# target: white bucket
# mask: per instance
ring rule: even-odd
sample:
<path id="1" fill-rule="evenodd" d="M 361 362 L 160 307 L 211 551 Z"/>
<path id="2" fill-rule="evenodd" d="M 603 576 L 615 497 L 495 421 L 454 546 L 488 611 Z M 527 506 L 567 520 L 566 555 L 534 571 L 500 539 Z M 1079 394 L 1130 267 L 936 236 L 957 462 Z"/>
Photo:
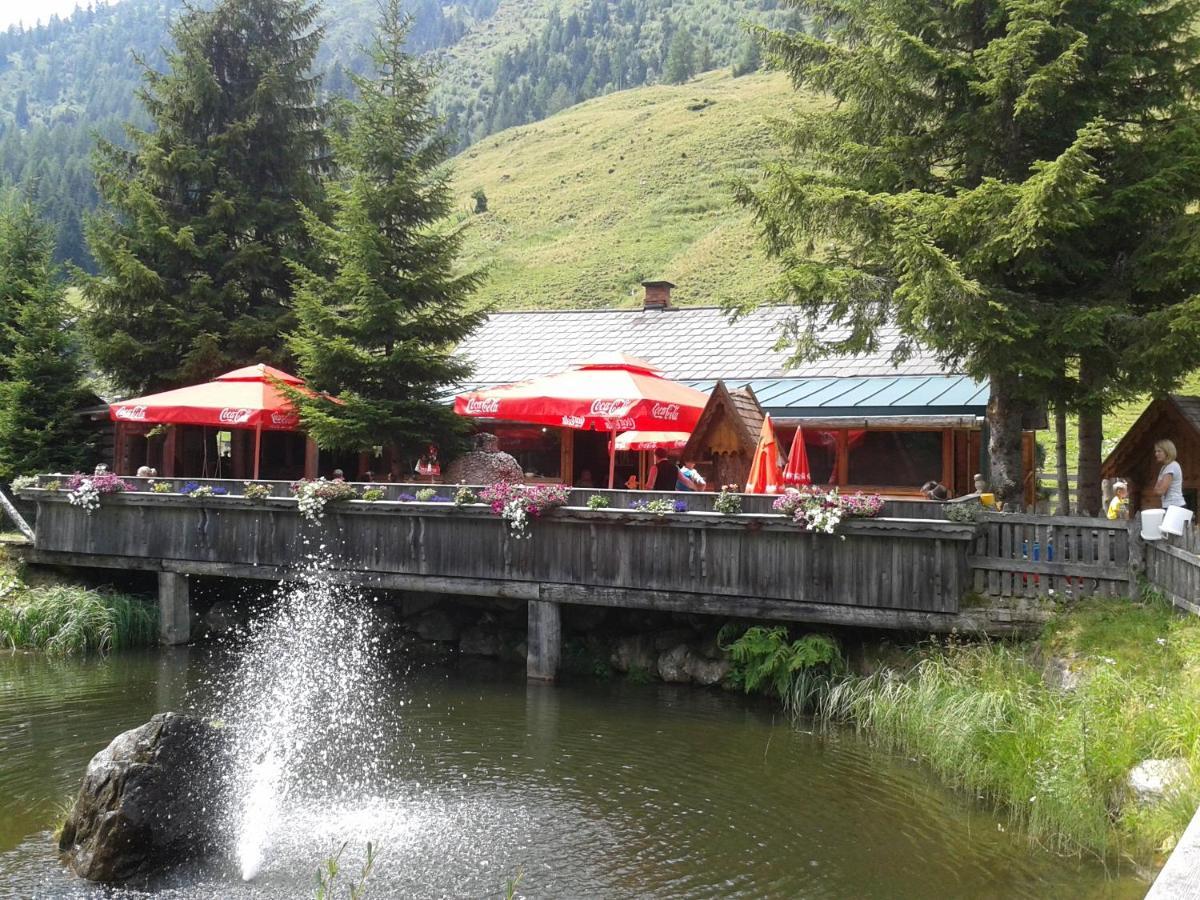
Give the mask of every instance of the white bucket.
<path id="1" fill-rule="evenodd" d="M 1166 509 L 1164 518 L 1161 524 L 1161 532 L 1178 536 L 1182 535 L 1184 528 L 1193 518 L 1193 511 L 1180 506 L 1171 506 Z"/>
<path id="2" fill-rule="evenodd" d="M 1166 511 L 1162 509 L 1146 509 L 1140 512 L 1141 520 L 1141 537 L 1147 541 L 1162 540 L 1161 527 Z"/>

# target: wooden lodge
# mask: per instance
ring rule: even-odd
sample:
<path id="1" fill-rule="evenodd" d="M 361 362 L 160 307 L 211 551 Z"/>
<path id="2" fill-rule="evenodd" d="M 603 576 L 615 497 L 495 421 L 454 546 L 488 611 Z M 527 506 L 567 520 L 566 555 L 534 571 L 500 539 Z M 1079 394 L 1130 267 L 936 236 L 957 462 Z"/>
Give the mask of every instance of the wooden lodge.
<path id="1" fill-rule="evenodd" d="M 1125 480 L 1128 484 L 1130 503 L 1132 510 L 1159 506 L 1161 498 L 1154 489 L 1161 466 L 1154 460 L 1154 443 L 1166 438 L 1174 442 L 1184 477 L 1184 494 L 1188 507 L 1194 510 L 1200 497 L 1200 397 L 1173 394 L 1161 397 L 1151 402 L 1101 465 L 1104 478 Z"/>
<path id="2" fill-rule="evenodd" d="M 933 355 L 919 349 L 900 364 L 891 360 L 902 339 L 897 329 L 885 331 L 875 353 L 795 364 L 788 349 L 775 348 L 781 333 L 794 325 L 798 312 L 791 307 L 763 306 L 730 321 L 728 311 L 717 307 L 675 307 L 670 302 L 670 283 L 652 282 L 641 309 L 503 312 L 493 314 L 461 348 L 474 366 L 474 380 L 462 389 L 493 387 L 564 370 L 598 352 L 619 350 L 651 361 L 668 377 L 714 395 L 685 453 L 694 457 L 710 486 L 738 480 L 735 460 L 754 451 L 746 446 L 750 428 L 756 443 L 762 413 L 770 414 L 785 453 L 799 430 L 803 433 L 814 482 L 899 497 L 916 496 L 925 481 L 941 481 L 955 496 L 972 492 L 974 474 L 987 471 L 984 420 L 989 386 L 948 368 Z M 604 433 L 487 420 L 478 426 L 497 435 L 501 449 L 515 456 L 530 479 L 598 486 L 608 466 L 608 435 Z M 646 459 L 632 452 L 617 454 L 616 484 L 645 473 Z"/>

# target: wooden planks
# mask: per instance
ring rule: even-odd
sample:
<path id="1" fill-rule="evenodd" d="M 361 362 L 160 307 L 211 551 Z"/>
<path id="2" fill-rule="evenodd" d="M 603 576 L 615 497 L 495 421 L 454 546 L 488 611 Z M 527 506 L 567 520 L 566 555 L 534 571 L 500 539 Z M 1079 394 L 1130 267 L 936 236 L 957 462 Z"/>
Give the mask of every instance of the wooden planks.
<path id="1" fill-rule="evenodd" d="M 835 535 L 805 534 L 780 515 L 652 514 L 623 510 L 558 509 L 531 523 L 531 540 L 518 540 L 487 507 L 385 502 L 330 503 L 323 520 L 312 524 L 299 517 L 294 500 L 278 498 L 256 503 L 235 496 L 192 500 L 147 492 L 109 496 L 91 517 L 67 504 L 64 495 L 41 495 L 37 549 L 57 554 L 146 560 L 146 568 L 161 570 L 188 564 L 226 568 L 231 575 L 260 567 L 270 572 L 293 570 L 322 547 L 335 566 L 377 579 L 400 578 L 405 584 L 478 585 L 493 582 L 679 596 L 685 605 L 703 597 L 724 598 L 751 616 L 754 603 L 805 604 L 955 614 L 968 583 L 967 551 L 973 527 L 949 522 L 919 519 L 848 520 Z"/>
<path id="2" fill-rule="evenodd" d="M 1127 523 L 1088 518 L 995 513 L 987 515 L 979 526 L 968 562 L 974 573 L 973 581 L 976 592 L 1000 597 L 1045 598 L 1053 596 L 1126 596 L 1131 592 L 1129 527 Z"/>
<path id="3" fill-rule="evenodd" d="M 1165 535 L 1162 540 L 1145 542 L 1145 572 L 1147 579 L 1171 599 L 1176 607 L 1200 616 L 1200 530 L 1190 523 L 1181 536 Z"/>

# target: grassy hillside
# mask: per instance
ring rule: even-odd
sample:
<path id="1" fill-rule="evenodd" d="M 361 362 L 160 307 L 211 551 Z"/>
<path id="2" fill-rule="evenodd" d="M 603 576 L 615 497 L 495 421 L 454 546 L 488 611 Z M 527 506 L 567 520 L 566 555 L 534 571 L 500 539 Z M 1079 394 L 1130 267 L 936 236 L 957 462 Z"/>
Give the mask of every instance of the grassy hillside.
<path id="1" fill-rule="evenodd" d="M 636 304 L 642 279 L 663 278 L 676 282 L 679 303 L 704 304 L 764 297 L 769 291 L 774 272 L 761 250 L 748 214 L 734 203 L 729 182 L 739 175 L 753 175 L 759 162 L 773 151 L 766 117 L 783 113 L 797 99 L 786 78 L 778 73 L 733 79 L 727 71 L 705 74 L 681 86 L 652 86 L 616 93 L 572 107 L 544 121 L 501 132 L 468 149 L 456 159 L 456 187 L 468 224 L 467 263 L 489 265 L 492 272 L 481 299 L 507 309 L 607 307 Z M 488 212 L 471 216 L 471 193 L 480 187 L 487 194 Z"/>

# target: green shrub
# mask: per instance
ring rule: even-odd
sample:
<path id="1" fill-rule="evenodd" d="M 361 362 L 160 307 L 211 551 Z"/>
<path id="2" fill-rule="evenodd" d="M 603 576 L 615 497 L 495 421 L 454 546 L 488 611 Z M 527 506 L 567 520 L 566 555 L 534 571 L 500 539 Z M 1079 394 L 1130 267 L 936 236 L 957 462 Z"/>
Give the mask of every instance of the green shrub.
<path id="1" fill-rule="evenodd" d="M 153 481 L 151 484 L 151 490 L 153 493 L 160 494 L 170 493 L 174 491 L 174 486 L 172 481 Z"/>
<path id="2" fill-rule="evenodd" d="M 436 489 L 430 488 L 423 488 L 415 491 L 415 497 L 418 502 L 430 502 L 437 494 Z"/>
<path id="3" fill-rule="evenodd" d="M 376 502 L 384 499 L 386 494 L 384 489 L 376 487 L 364 489 L 361 494 L 360 499 L 367 502 Z"/>
<path id="4" fill-rule="evenodd" d="M 479 503 L 480 501 L 476 492 L 464 483 L 460 483 L 456 488 L 453 497 L 454 505 L 461 506 Z"/>
<path id="5" fill-rule="evenodd" d="M 610 499 L 604 495 L 594 494 L 589 496 L 586 502 L 587 509 L 596 510 L 610 507 L 611 503 Z"/>

